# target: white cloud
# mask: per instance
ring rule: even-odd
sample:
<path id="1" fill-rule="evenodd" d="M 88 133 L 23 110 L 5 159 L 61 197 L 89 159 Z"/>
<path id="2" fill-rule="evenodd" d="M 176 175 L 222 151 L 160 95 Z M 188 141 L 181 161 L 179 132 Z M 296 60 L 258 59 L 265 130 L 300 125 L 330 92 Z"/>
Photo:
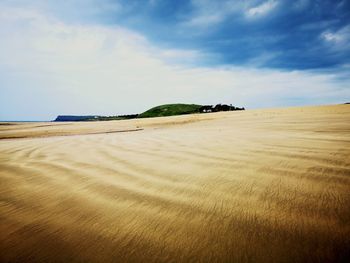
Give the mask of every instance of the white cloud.
<path id="1" fill-rule="evenodd" d="M 195 26 L 205 27 L 217 24 L 223 21 L 226 15 L 226 14 L 221 12 L 217 12 L 213 14 L 203 14 L 199 16 L 194 17 L 185 23 L 186 25 L 191 26 Z"/>
<path id="2" fill-rule="evenodd" d="M 335 42 L 339 42 L 343 41 L 344 37 L 345 36 L 340 34 L 328 32 L 324 32 L 322 35 L 322 36 L 326 41 Z"/>
<path id="3" fill-rule="evenodd" d="M 333 44 L 341 48 L 348 48 L 350 43 L 350 25 L 347 25 L 338 30 L 333 32 L 331 31 L 326 31 L 321 34 L 321 36 L 325 41 Z"/>
<path id="4" fill-rule="evenodd" d="M 2 8 L 0 14 L 0 106 L 0 119 L 51 119 L 60 114 L 103 114 L 107 115 L 140 112 L 154 105 L 174 102 L 203 103 L 232 103 L 238 106 L 255 107 L 278 106 L 310 102 L 314 104 L 335 101 L 349 96 L 349 92 L 345 85 L 337 82 L 336 76 L 306 72 L 288 72 L 239 67 L 204 67 L 194 66 L 185 62 L 198 60 L 204 55 L 197 51 L 176 49 L 163 49 L 153 45 L 141 35 L 121 27 L 115 27 L 68 24 L 35 11 Z M 291 97 L 298 100 L 290 102 Z"/>
<path id="5" fill-rule="evenodd" d="M 265 2 L 261 3 L 257 5 L 257 1 L 253 0 L 223 0 L 219 1 L 203 0 L 192 0 L 192 4 L 195 10 L 191 17 L 184 22 L 183 25 L 188 26 L 204 28 L 217 25 L 223 22 L 231 17 L 235 15 L 238 16 L 242 15 L 249 19 L 258 18 L 262 17 L 273 11 L 278 5 L 278 0 L 269 0 Z M 298 0 L 301 2 L 305 2 L 307 0 Z"/>
<path id="6" fill-rule="evenodd" d="M 245 3 L 241 1 L 225 0 L 221 1 L 201 0 L 192 0 L 192 4 L 194 8 L 194 14 L 187 20 L 183 24 L 187 26 L 200 27 L 207 27 L 216 25 L 224 21 L 228 17 L 233 14 L 241 11 L 245 5 Z"/>
<path id="7" fill-rule="evenodd" d="M 257 6 L 247 9 L 246 14 L 246 16 L 250 18 L 255 17 L 260 17 L 265 15 L 269 13 L 274 9 L 275 9 L 278 4 L 279 3 L 275 0 L 269 0 Z"/>
<path id="8" fill-rule="evenodd" d="M 347 25 L 336 31 L 332 31 L 328 30 L 323 32 L 320 36 L 320 37 L 324 42 L 324 43 L 333 53 L 334 54 L 341 54 L 345 52 L 350 52 L 350 25 Z"/>

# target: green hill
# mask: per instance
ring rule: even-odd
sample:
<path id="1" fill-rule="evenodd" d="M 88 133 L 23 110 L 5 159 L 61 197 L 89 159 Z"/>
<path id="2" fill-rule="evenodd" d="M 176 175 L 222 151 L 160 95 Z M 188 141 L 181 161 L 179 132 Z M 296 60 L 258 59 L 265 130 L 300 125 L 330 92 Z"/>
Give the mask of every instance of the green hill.
<path id="1" fill-rule="evenodd" d="M 165 105 L 161 105 L 150 109 L 143 113 L 138 116 L 140 118 L 157 117 L 168 116 L 179 115 L 188 114 L 199 113 L 199 109 L 203 106 L 202 105 L 190 104 L 167 104 Z"/>

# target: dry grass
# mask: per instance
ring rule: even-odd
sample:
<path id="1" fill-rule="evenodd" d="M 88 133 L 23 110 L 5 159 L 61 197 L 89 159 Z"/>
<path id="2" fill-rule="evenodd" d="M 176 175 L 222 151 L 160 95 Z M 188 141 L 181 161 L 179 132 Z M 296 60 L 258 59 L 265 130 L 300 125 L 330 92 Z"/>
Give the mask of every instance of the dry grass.
<path id="1" fill-rule="evenodd" d="M 248 111 L 140 120 L 95 123 L 49 124 L 0 125 L 0 138 L 27 137 L 26 139 L 8 139 L 0 141 L 0 262 L 257 262 L 345 262 L 349 261 L 350 210 L 350 105 Z M 85 135 L 81 134 L 106 132 L 136 128 L 145 130 L 132 132 Z"/>

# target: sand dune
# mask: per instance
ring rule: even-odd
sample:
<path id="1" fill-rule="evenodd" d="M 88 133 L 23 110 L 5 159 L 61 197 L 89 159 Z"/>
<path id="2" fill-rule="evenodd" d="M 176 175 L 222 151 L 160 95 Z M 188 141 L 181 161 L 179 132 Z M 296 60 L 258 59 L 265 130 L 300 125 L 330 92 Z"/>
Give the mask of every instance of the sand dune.
<path id="1" fill-rule="evenodd" d="M 136 120 L 87 123 L 43 123 L 0 125 L 0 252 L 0 262 L 348 262 L 350 241 L 350 105 L 257 110 Z"/>

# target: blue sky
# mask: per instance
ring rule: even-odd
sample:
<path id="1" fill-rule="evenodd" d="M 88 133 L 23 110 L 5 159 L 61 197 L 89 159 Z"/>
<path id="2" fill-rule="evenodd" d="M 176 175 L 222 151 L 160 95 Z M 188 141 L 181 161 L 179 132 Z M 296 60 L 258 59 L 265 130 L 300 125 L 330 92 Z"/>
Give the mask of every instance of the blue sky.
<path id="1" fill-rule="evenodd" d="M 207 104 L 228 103 L 249 108 L 272 107 L 340 103 L 350 101 L 350 1 L 306 0 L 287 1 L 283 0 L 224 0 L 212 1 L 206 0 L 178 1 L 162 0 L 87 0 L 47 1 L 0 0 L 0 111 L 0 120 L 49 120 L 60 114 L 96 114 L 109 115 L 142 112 L 153 105 L 178 102 Z"/>

